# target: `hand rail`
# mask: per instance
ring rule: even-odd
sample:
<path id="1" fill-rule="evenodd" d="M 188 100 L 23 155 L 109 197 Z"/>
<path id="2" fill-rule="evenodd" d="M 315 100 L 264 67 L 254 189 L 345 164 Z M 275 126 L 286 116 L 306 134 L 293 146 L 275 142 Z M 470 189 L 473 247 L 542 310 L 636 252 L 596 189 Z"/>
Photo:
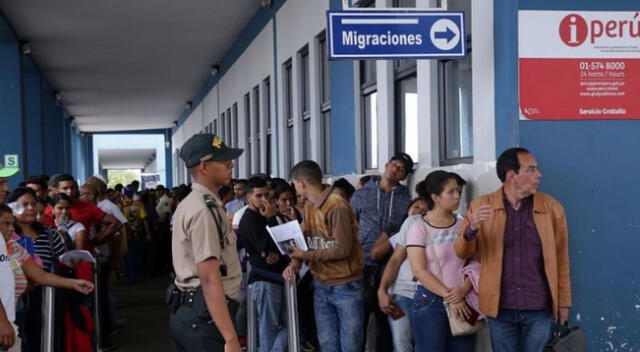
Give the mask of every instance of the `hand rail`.
<path id="1" fill-rule="evenodd" d="M 43 316 L 42 323 L 43 321 L 41 336 L 42 341 L 41 344 L 41 352 L 54 352 L 55 313 L 55 289 L 52 287 L 43 287 L 42 306 L 43 304 Z"/>
<path id="2" fill-rule="evenodd" d="M 300 343 L 299 326 L 297 306 L 297 280 L 295 279 L 285 281 L 285 295 L 287 307 L 287 317 L 288 339 L 289 352 L 300 352 Z"/>

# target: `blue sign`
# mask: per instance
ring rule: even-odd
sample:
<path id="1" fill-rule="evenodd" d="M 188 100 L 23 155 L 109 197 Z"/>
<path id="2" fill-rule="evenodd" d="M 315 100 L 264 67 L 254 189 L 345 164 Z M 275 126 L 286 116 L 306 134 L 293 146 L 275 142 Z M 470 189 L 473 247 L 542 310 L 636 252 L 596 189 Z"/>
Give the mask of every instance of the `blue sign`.
<path id="1" fill-rule="evenodd" d="M 365 10 L 361 11 L 327 11 L 328 24 L 329 54 L 329 59 L 405 59 L 409 58 L 424 59 L 449 58 L 464 58 L 465 52 L 464 13 L 459 11 L 392 11 Z"/>

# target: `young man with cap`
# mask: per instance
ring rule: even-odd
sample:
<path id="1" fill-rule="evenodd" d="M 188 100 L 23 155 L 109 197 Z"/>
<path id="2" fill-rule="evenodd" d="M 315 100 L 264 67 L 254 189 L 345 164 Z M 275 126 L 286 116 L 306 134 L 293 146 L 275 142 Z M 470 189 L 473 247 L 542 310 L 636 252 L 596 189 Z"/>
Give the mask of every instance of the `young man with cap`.
<path id="1" fill-rule="evenodd" d="M 414 163 L 411 157 L 405 153 L 398 153 L 385 164 L 384 171 L 379 179 L 373 179 L 367 183 L 360 189 L 355 192 L 351 200 L 351 204 L 353 208 L 360 227 L 360 243 L 363 248 L 365 256 L 364 281 L 365 287 L 364 303 L 365 321 L 365 330 L 370 314 L 374 313 L 377 325 L 376 346 L 376 351 L 388 351 L 392 349 L 390 328 L 386 316 L 379 308 L 377 297 L 378 284 L 382 274 L 380 265 L 371 259 L 371 251 L 374 244 L 381 235 L 390 237 L 399 230 L 405 218 L 406 213 L 412 199 L 406 186 L 400 184 L 413 170 Z"/>
<path id="2" fill-rule="evenodd" d="M 0 163 L 0 203 L 4 203 L 6 197 L 9 192 L 9 188 L 8 181 L 9 177 L 13 176 L 21 170 L 18 168 L 12 168 L 4 167 L 2 163 Z"/>
<path id="3" fill-rule="evenodd" d="M 236 247 L 236 236 L 226 220 L 225 210 L 218 198 L 218 191 L 221 186 L 228 185 L 231 179 L 234 165 L 233 160 L 239 157 L 243 150 L 230 148 L 225 145 L 222 139 L 212 134 L 196 134 L 186 141 L 181 150 L 180 157 L 185 163 L 193 180 L 192 191 L 177 207 L 173 227 L 172 249 L 174 269 L 176 276 L 167 293 L 167 302 L 170 308 L 170 336 L 179 351 L 226 351 L 239 352 L 241 349 L 232 318 L 237 308 L 236 300 L 240 289 L 241 269 Z"/>

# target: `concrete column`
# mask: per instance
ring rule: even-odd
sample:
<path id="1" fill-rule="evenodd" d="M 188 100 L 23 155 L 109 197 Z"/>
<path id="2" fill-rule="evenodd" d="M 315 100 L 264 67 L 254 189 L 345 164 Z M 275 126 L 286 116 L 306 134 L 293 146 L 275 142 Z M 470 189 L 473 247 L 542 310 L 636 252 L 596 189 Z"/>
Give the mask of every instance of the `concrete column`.
<path id="1" fill-rule="evenodd" d="M 42 142 L 44 133 L 43 126 L 41 96 L 42 79 L 40 74 L 35 70 L 25 69 L 23 77 L 24 108 L 25 120 L 24 126 L 28 136 L 27 140 L 31 142 L 25 143 L 25 158 L 24 162 L 25 168 L 25 176 L 30 175 L 39 175 L 45 173 L 44 168 L 44 156 L 45 146 Z M 27 67 L 33 63 L 28 62 L 25 66 Z"/>
<path id="2" fill-rule="evenodd" d="M 356 172 L 355 137 L 356 139 L 355 122 L 356 116 L 354 96 L 355 92 L 354 71 L 354 67 L 353 62 L 344 60 L 340 61 L 330 61 L 331 97 L 331 157 L 332 167 L 331 174 L 336 175 L 352 174 Z M 342 0 L 330 0 L 330 9 L 342 9 Z"/>
<path id="3" fill-rule="evenodd" d="M 18 40 L 12 37 L 12 32 L 10 28 L 3 18 L 0 18 L 0 117 L 1 115 L 0 130 L 0 161 L 4 163 L 4 155 L 10 154 L 14 154 L 18 155 L 20 168 L 25 169 L 24 160 L 25 156 L 24 139 L 22 96 L 22 90 L 20 52 L 20 46 Z M 23 176 L 12 177 L 9 182 L 11 188 L 15 188 Z"/>

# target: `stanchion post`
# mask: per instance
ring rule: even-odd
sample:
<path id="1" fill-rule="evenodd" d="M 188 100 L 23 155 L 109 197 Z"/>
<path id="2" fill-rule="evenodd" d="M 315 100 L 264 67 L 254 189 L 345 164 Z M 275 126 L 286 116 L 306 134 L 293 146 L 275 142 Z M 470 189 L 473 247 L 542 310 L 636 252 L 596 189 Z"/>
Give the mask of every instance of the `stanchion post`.
<path id="1" fill-rule="evenodd" d="M 257 320 L 255 302 L 247 285 L 246 291 L 247 309 L 247 325 L 248 323 L 247 332 L 247 346 L 248 352 L 257 352 Z M 249 263 L 247 263 L 247 276 L 249 275 L 251 268 Z"/>
<path id="2" fill-rule="evenodd" d="M 53 352 L 54 348 L 55 314 L 55 289 L 52 287 L 43 287 L 43 294 L 42 298 L 43 302 L 43 324 L 41 348 L 41 352 Z"/>
<path id="3" fill-rule="evenodd" d="M 94 318 L 96 342 L 96 352 L 102 352 L 102 329 L 101 324 L 99 303 L 100 301 L 99 275 L 100 265 L 97 259 L 94 268 Z"/>
<path id="4" fill-rule="evenodd" d="M 295 279 L 285 281 L 285 294 L 287 307 L 288 341 L 289 352 L 300 352 L 299 329 L 299 325 L 297 307 L 297 283 Z"/>

